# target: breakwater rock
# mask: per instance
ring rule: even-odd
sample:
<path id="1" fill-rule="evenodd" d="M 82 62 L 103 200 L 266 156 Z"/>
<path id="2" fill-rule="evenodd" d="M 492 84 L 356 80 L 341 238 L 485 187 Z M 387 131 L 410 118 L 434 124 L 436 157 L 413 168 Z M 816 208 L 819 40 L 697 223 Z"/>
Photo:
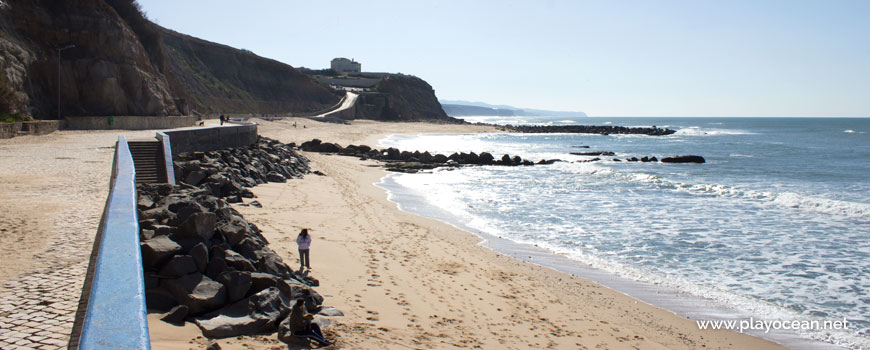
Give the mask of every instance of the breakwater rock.
<path id="1" fill-rule="evenodd" d="M 648 128 L 644 127 L 634 127 L 612 126 L 607 125 L 603 126 L 591 125 L 559 125 L 541 126 L 523 125 L 517 126 L 508 125 L 499 127 L 504 131 L 526 133 L 577 133 L 606 135 L 617 134 L 634 134 L 656 136 L 660 136 L 674 134 L 676 130 L 658 128 L 654 126 Z"/>
<path id="2" fill-rule="evenodd" d="M 551 164 L 562 160 L 557 159 L 534 162 L 523 159 L 519 156 L 513 156 L 505 154 L 498 158 L 487 152 L 476 153 L 472 152 L 454 153 L 450 155 L 432 154 L 428 151 L 422 152 L 416 151 L 412 152 L 399 150 L 395 148 L 389 148 L 380 150 L 364 145 L 351 145 L 344 147 L 337 144 L 323 142 L 317 138 L 303 143 L 299 146 L 301 150 L 305 151 L 323 153 L 332 153 L 340 155 L 359 157 L 365 159 L 373 159 L 386 162 L 386 170 L 402 172 L 414 172 L 439 167 L 465 165 L 490 165 L 513 166 L 528 166 L 538 164 Z"/>
<path id="3" fill-rule="evenodd" d="M 317 138 L 303 143 L 298 147 L 304 151 L 322 153 L 331 153 L 341 155 L 358 157 L 362 159 L 372 159 L 385 162 L 385 168 L 390 171 L 413 173 L 423 170 L 445 167 L 465 165 L 483 165 L 516 166 L 547 165 L 565 161 L 560 159 L 544 159 L 536 162 L 516 156 L 505 154 L 499 159 L 487 152 L 478 153 L 471 152 L 454 153 L 448 156 L 441 154 L 432 154 L 428 151 L 424 152 L 416 151 L 412 152 L 389 148 L 380 150 L 367 146 L 350 145 L 346 147 L 333 143 L 323 142 Z M 705 163 L 704 158 L 700 156 L 690 155 L 688 156 L 665 157 L 660 161 L 668 163 Z M 591 151 L 589 152 L 571 152 L 572 155 L 588 156 L 597 156 L 594 158 L 576 161 L 580 163 L 602 161 L 598 156 L 615 156 L 615 152 L 605 151 Z M 658 158 L 654 156 L 644 156 L 640 158 L 635 157 L 625 158 L 626 162 L 659 162 Z M 612 161 L 623 161 L 614 157 Z"/>
<path id="4" fill-rule="evenodd" d="M 293 270 L 269 247 L 269 243 L 256 225 L 245 220 L 240 213 L 231 207 L 227 198 L 253 197 L 247 186 L 280 179 L 269 174 L 279 174 L 281 181 L 308 173 L 307 160 L 292 150 L 292 146 L 262 138 L 256 145 L 228 150 L 180 155 L 175 174 L 185 179 L 179 185 L 159 184 L 143 184 L 138 187 L 138 209 L 147 306 L 151 310 L 166 312 L 162 320 L 175 323 L 194 322 L 207 337 L 218 338 L 274 332 L 289 314 L 295 299 L 303 299 L 309 312 L 316 313 L 322 308 L 323 298 L 314 289 L 320 282 L 306 273 Z"/>
<path id="5" fill-rule="evenodd" d="M 245 187 L 251 187 L 268 182 L 284 182 L 288 179 L 299 178 L 310 172 L 307 159 L 294 151 L 295 144 L 285 144 L 267 138 L 261 137 L 258 142 L 250 146 L 207 152 L 200 152 L 182 153 L 174 163 L 177 183 L 183 183 L 208 189 L 210 194 L 217 197 L 224 198 L 231 203 L 241 202 L 243 198 L 253 198 L 253 194 Z"/>

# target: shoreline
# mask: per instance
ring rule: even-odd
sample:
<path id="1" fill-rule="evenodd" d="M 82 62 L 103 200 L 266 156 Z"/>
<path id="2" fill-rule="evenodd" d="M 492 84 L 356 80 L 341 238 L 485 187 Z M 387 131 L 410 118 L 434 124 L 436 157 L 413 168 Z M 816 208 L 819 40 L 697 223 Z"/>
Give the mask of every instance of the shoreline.
<path id="1" fill-rule="evenodd" d="M 387 191 L 389 200 L 395 203 L 399 210 L 440 221 L 467 232 L 480 238 L 479 245 L 491 249 L 495 252 L 525 262 L 591 281 L 657 308 L 663 309 L 688 320 L 747 320 L 756 316 L 743 311 L 727 307 L 714 301 L 666 287 L 622 277 L 610 272 L 590 266 L 585 263 L 548 249 L 503 238 L 463 224 L 458 217 L 434 205 L 427 203 L 423 195 L 412 190 L 405 188 L 393 181 L 391 177 L 399 175 L 391 173 L 384 176 L 381 182 L 374 184 Z M 805 338 L 796 333 L 783 330 L 771 330 L 767 333 L 762 330 L 748 330 L 746 334 L 775 342 L 780 345 L 797 350 L 823 349 L 830 350 L 843 349 L 838 346 L 818 340 Z"/>
<path id="2" fill-rule="evenodd" d="M 450 347 L 517 348 L 540 347 L 573 348 L 615 347 L 666 348 L 783 348 L 770 341 L 731 331 L 700 331 L 694 322 L 583 278 L 519 260 L 481 245 L 481 237 L 447 223 L 402 211 L 388 199 L 388 192 L 377 185 L 388 173 L 374 162 L 305 152 L 314 170 L 322 170 L 327 176 L 311 175 L 282 184 L 261 185 L 252 189 L 263 208 L 237 206 L 246 219 L 261 227 L 274 249 L 292 266 L 297 260 L 293 238 L 300 227 L 311 227 L 315 240 L 312 250 L 313 273 L 325 283 L 317 290 L 326 297 L 324 305 L 336 307 L 347 315 L 334 319 L 339 348 L 441 348 Z M 474 133 L 494 130 L 481 127 L 383 123 L 356 121 L 350 126 L 314 124 L 311 120 L 296 121 L 310 125 L 305 129 L 292 129 L 290 121 L 261 123 L 261 134 L 285 143 L 306 141 L 315 138 L 342 144 L 377 144 L 378 140 L 392 133 Z M 218 340 L 227 349 L 258 344 L 266 347 L 271 342 L 255 337 Z M 155 326 L 151 336 L 158 342 L 165 338 L 168 330 Z M 191 334 L 181 343 L 169 341 L 179 346 L 193 340 L 199 334 Z"/>

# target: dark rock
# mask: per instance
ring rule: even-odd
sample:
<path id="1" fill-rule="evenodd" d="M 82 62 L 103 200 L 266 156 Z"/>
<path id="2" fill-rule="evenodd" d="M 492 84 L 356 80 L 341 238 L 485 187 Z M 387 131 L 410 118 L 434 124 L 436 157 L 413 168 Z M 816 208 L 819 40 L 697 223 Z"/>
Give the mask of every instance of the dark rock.
<path id="1" fill-rule="evenodd" d="M 145 241 L 140 244 L 141 248 L 143 263 L 145 267 L 155 267 L 161 265 L 168 260 L 174 255 L 182 250 L 181 246 L 166 236 L 158 236 L 156 237 Z"/>
<path id="2" fill-rule="evenodd" d="M 269 320 L 257 318 L 251 316 L 240 312 L 235 315 L 225 315 L 221 314 L 208 318 L 198 318 L 194 320 L 197 325 L 205 336 L 211 338 L 223 338 L 256 334 L 268 324 Z"/>
<path id="3" fill-rule="evenodd" d="M 243 299 L 252 285 L 251 272 L 243 271 L 225 271 L 218 276 L 217 281 L 223 284 L 227 289 L 227 297 L 229 302 L 234 302 Z"/>
<path id="4" fill-rule="evenodd" d="M 206 268 L 205 274 L 210 278 L 217 279 L 220 275 L 222 273 L 229 270 L 230 268 L 222 257 L 217 257 L 213 256 L 210 258 Z"/>
<path id="5" fill-rule="evenodd" d="M 269 182 L 282 183 L 286 182 L 286 178 L 282 175 L 278 173 L 273 171 L 274 172 L 269 172 L 266 176 L 266 177 Z"/>
<path id="6" fill-rule="evenodd" d="M 209 258 L 209 254 L 207 246 L 203 243 L 197 243 L 189 252 L 190 256 L 192 257 L 195 263 L 197 270 L 201 273 L 205 273 L 208 265 Z"/>
<path id="7" fill-rule="evenodd" d="M 206 172 L 200 171 L 192 171 L 185 177 L 184 182 L 191 185 L 196 186 L 200 184 L 208 175 Z"/>
<path id="8" fill-rule="evenodd" d="M 192 215 L 179 226 L 180 232 L 190 236 L 196 236 L 206 241 L 210 240 L 214 234 L 217 219 L 214 213 L 207 212 L 205 213 L 197 213 Z"/>
<path id="9" fill-rule="evenodd" d="M 230 220 L 221 224 L 217 229 L 217 230 L 227 242 L 232 246 L 236 245 L 249 234 L 249 227 L 247 221 L 234 215 Z"/>
<path id="10" fill-rule="evenodd" d="M 659 160 L 654 156 L 650 158 L 650 161 L 652 162 L 656 162 Z"/>
<path id="11" fill-rule="evenodd" d="M 163 284 L 175 297 L 179 304 L 188 305 L 191 315 L 196 315 L 216 309 L 225 304 L 227 299 L 226 287 L 222 284 L 211 279 L 206 276 L 199 273 L 193 273 L 174 279 L 164 280 Z"/>
<path id="12" fill-rule="evenodd" d="M 289 313 L 291 299 L 276 288 L 269 288 L 231 305 L 198 318 L 194 320 L 206 336 L 213 338 L 221 338 L 273 331 L 278 325 L 279 320 L 283 318 Z"/>
<path id="13" fill-rule="evenodd" d="M 253 272 L 257 271 L 252 262 L 240 254 L 232 250 L 223 250 L 222 257 L 228 267 L 230 267 L 240 271 L 246 271 Z"/>
<path id="14" fill-rule="evenodd" d="M 161 317 L 161 320 L 172 324 L 179 325 L 183 324 L 185 320 L 189 313 L 189 308 L 185 305 L 177 305 L 168 312 Z"/>
<path id="15" fill-rule="evenodd" d="M 286 265 L 280 257 L 276 254 L 272 253 L 273 254 L 267 254 L 260 259 L 257 265 L 257 272 L 263 272 L 268 273 L 284 278 L 288 278 L 292 275 L 293 271 L 290 267 Z"/>
<path id="16" fill-rule="evenodd" d="M 262 204 L 257 201 L 253 201 L 248 204 L 253 207 L 262 208 Z"/>
<path id="17" fill-rule="evenodd" d="M 154 203 L 150 197 L 143 195 L 140 194 L 137 203 L 137 208 L 142 211 L 147 210 L 153 208 L 154 204 Z"/>
<path id="18" fill-rule="evenodd" d="M 159 287 L 157 288 L 147 289 L 145 294 L 146 300 L 146 305 L 149 310 L 163 311 L 164 312 L 169 310 L 178 305 L 175 296 L 165 288 Z"/>
<path id="19" fill-rule="evenodd" d="M 197 264 L 191 255 L 175 255 L 160 269 L 159 274 L 164 277 L 175 278 L 190 274 L 198 271 Z"/>
<path id="20" fill-rule="evenodd" d="M 705 159 L 703 157 L 695 155 L 682 155 L 684 156 L 666 157 L 662 158 L 660 162 L 667 163 L 705 163 Z"/>
<path id="21" fill-rule="evenodd" d="M 489 153 L 487 152 L 483 152 L 479 155 L 478 159 L 478 163 L 482 165 L 488 165 L 493 163 L 494 161 L 494 157 Z"/>
<path id="22" fill-rule="evenodd" d="M 591 151 L 589 152 L 571 152 L 569 153 L 573 155 L 584 156 L 614 156 L 615 154 L 614 152 L 606 151 Z"/>
<path id="23" fill-rule="evenodd" d="M 206 350 L 221 350 L 221 345 L 220 347 L 219 343 L 210 341 L 207 347 L 206 346 Z"/>
<path id="24" fill-rule="evenodd" d="M 650 161 L 649 157 L 645 156 L 641 158 L 640 161 L 643 162 L 650 162 Z"/>

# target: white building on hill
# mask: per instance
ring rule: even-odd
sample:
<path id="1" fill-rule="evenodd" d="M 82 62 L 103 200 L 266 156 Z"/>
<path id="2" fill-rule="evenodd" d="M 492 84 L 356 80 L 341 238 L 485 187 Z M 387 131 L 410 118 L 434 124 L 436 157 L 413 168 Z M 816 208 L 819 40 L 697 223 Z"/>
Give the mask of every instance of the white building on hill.
<path id="1" fill-rule="evenodd" d="M 331 62 L 331 69 L 339 73 L 361 73 L 361 63 L 356 62 L 352 59 L 342 58 L 334 58 Z"/>

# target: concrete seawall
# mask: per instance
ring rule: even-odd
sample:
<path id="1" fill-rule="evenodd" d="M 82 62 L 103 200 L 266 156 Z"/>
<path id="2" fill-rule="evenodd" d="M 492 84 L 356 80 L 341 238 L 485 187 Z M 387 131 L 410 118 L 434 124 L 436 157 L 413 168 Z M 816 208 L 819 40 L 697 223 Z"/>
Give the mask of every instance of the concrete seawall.
<path id="1" fill-rule="evenodd" d="M 60 129 L 62 123 L 58 120 L 41 120 L 39 121 L 33 121 L 10 123 L 0 123 L 0 139 L 11 138 L 22 134 L 27 135 L 42 135 L 51 133 Z"/>
<path id="2" fill-rule="evenodd" d="M 90 116 L 86 117 L 69 117 L 65 118 L 65 128 L 75 130 L 114 130 L 116 129 L 125 130 L 173 129 L 177 128 L 194 126 L 198 119 L 194 116 L 167 116 L 163 117 L 157 116 Z"/>
<path id="3" fill-rule="evenodd" d="M 250 145 L 256 143 L 258 139 L 257 128 L 257 124 L 251 123 L 228 127 L 214 127 L 164 131 L 165 134 L 169 136 L 171 151 L 173 158 L 180 153 L 198 151 L 202 152 Z"/>

